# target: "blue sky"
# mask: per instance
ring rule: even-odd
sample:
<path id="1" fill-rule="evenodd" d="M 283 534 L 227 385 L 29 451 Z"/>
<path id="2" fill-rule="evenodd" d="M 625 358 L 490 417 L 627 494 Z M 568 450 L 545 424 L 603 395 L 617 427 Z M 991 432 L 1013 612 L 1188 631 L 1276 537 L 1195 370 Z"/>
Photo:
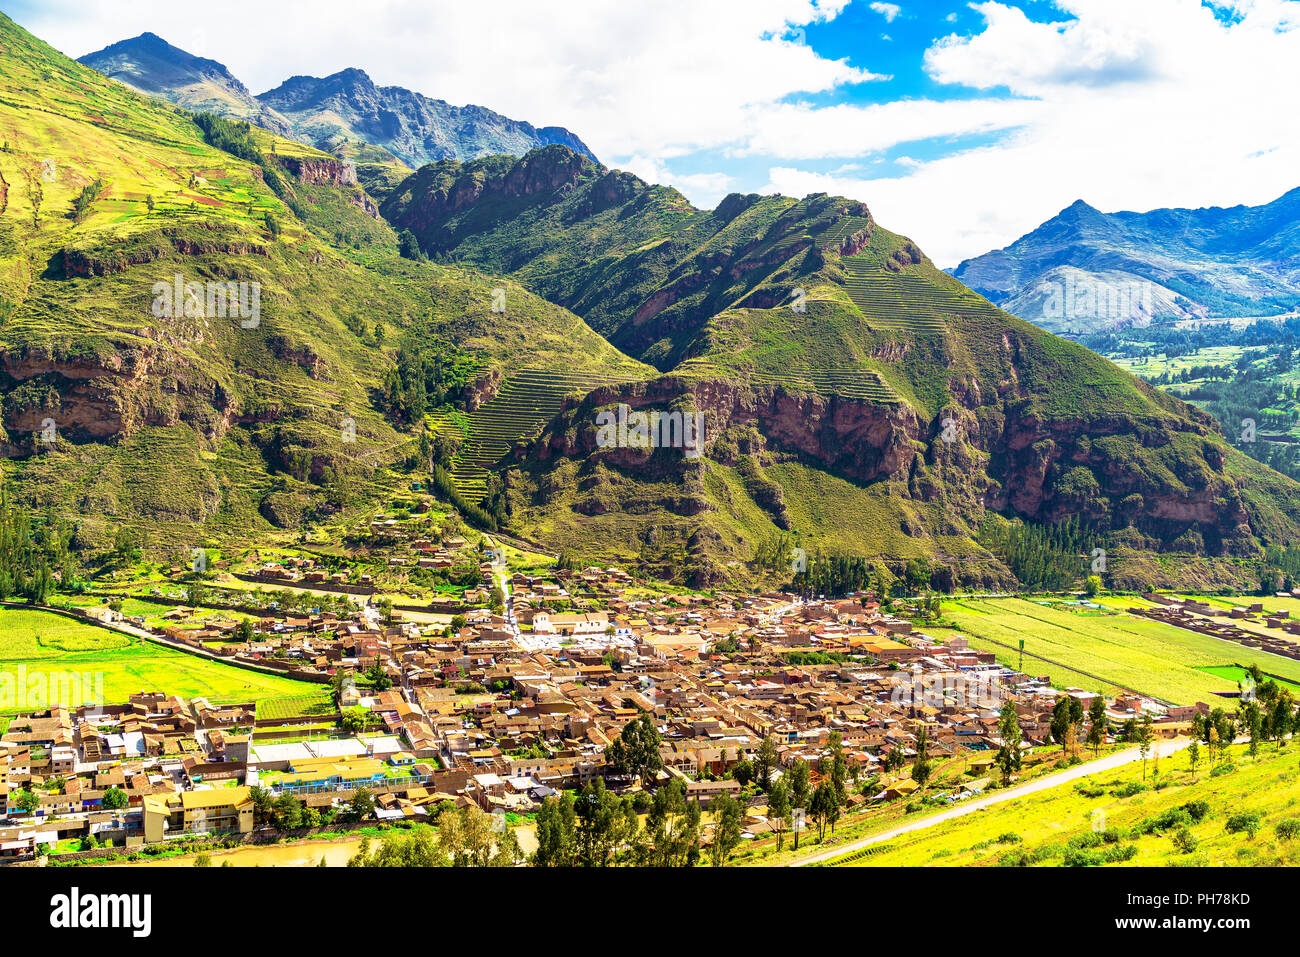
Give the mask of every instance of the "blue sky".
<path id="1" fill-rule="evenodd" d="M 654 5 L 588 0 L 370 0 L 363 6 L 331 0 L 227 0 L 220 15 L 206 18 L 171 0 L 22 0 L 4 7 L 15 20 L 73 57 L 147 30 L 194 54 L 220 60 L 257 93 L 295 74 L 325 75 L 355 65 L 382 84 L 399 85 L 458 104 L 474 102 L 538 125 L 564 125 L 581 136 L 606 163 L 681 189 L 696 205 L 711 206 L 728 192 L 836 193 L 865 201 L 882 225 L 911 236 L 941 267 L 1007 244 L 1081 197 L 1102 210 L 1264 203 L 1300 183 L 1300 0 L 1006 0 L 970 3 L 933 0 L 658 0 Z"/>

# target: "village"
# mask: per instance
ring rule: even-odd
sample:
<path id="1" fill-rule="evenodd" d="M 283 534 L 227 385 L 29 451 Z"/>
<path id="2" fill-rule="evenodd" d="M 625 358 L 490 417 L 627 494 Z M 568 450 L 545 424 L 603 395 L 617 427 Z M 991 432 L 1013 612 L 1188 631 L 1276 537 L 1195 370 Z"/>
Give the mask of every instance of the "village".
<path id="1" fill-rule="evenodd" d="M 1000 786 L 994 755 L 1004 744 L 999 720 L 1011 705 L 1021 735 L 1017 778 L 1055 750 L 1052 716 L 1064 693 L 1080 715 L 1094 708 L 1095 692 L 1054 687 L 1049 678 L 1008 667 L 959 636 L 931 637 L 904 602 L 887 609 L 872 592 L 830 601 L 783 592 L 705 594 L 647 589 L 616 567 L 512 569 L 496 542 L 410 532 L 403 538 L 381 522 L 375 529 L 389 544 L 375 561 L 442 569 L 473 568 L 462 594 L 419 604 L 377 600 L 369 574 L 328 572 L 309 559 L 252 557 L 238 578 L 282 588 L 315 588 L 340 598 L 324 611 L 321 598 L 299 591 L 301 610 L 284 610 L 285 591 L 254 614 L 210 613 L 196 625 L 193 607 L 177 604 L 154 624 L 95 603 L 81 613 L 107 628 L 129 629 L 193 654 L 301 680 L 301 695 L 219 703 L 144 687 L 124 701 L 51 706 L 10 720 L 0 742 L 0 857 L 7 861 L 137 859 L 179 844 L 256 842 L 325 826 L 399 826 L 428 820 L 446 807 L 477 808 L 503 829 L 533 819 L 545 801 L 599 781 L 624 796 L 671 787 L 705 810 L 719 798 L 741 803 L 741 840 L 760 841 L 783 829 L 755 782 L 805 766 L 811 791 L 836 768 L 853 785 L 843 789 L 843 813 L 910 799 L 921 786 L 913 769 L 918 755 L 936 764 L 961 758 L 960 784 L 926 799 L 951 804 Z M 1206 703 L 1178 708 L 1137 693 L 1102 699 L 1105 726 L 1098 746 L 1145 719 L 1158 737 L 1185 734 Z M 611 759 L 612 746 L 644 715 L 653 724 L 658 754 L 643 775 Z M 800 806 L 792 810 L 793 831 L 811 825 Z"/>

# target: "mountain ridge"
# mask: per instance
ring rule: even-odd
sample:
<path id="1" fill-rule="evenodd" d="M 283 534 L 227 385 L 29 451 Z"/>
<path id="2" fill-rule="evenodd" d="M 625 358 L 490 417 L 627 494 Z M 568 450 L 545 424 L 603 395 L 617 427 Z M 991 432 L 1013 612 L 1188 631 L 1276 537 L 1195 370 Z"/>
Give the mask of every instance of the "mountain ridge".
<path id="1" fill-rule="evenodd" d="M 1080 199 L 1006 247 L 966 260 L 949 272 L 1009 311 L 1053 331 L 1084 334 L 1182 319 L 1272 315 L 1300 308 L 1300 186 L 1263 205 L 1103 213 Z"/>
<path id="2" fill-rule="evenodd" d="M 142 92 L 161 97 L 185 107 L 251 122 L 278 134 L 332 152 L 359 141 L 388 151 L 413 168 L 446 157 L 466 159 L 489 154 L 522 152 L 551 143 L 561 143 L 594 158 L 589 148 L 575 134 L 559 126 L 535 127 L 478 105 L 456 106 L 398 86 L 376 86 L 365 71 L 351 66 L 323 78 L 304 75 L 292 76 L 273 89 L 255 96 L 220 62 L 186 53 L 149 31 L 80 57 L 78 61 Z"/>

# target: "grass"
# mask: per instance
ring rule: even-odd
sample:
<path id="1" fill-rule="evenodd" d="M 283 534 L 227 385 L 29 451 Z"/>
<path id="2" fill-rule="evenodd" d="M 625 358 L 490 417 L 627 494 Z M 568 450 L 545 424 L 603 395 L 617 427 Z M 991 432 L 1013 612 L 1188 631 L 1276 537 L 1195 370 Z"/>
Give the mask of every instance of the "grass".
<path id="1" fill-rule="evenodd" d="M 945 604 L 945 615 L 970 638 L 973 647 L 993 651 L 1003 663 L 1018 666 L 1018 640 L 1025 639 L 1026 670 L 1051 672 L 1053 664 L 1033 661 L 1031 653 L 1076 672 L 1069 683 L 1093 690 L 1112 691 L 1117 684 L 1179 705 L 1214 700 L 1217 692 L 1236 693 L 1236 682 L 1206 669 L 1224 666 L 1258 664 L 1262 670 L 1300 682 L 1300 662 L 1121 612 L 1083 614 L 1022 599 L 961 600 Z"/>
<path id="2" fill-rule="evenodd" d="M 262 699 L 257 702 L 257 718 L 271 720 L 302 717 L 306 718 L 337 714 L 328 690 L 321 690 L 315 693 L 291 695 L 281 697 Z M 285 731 L 292 731 L 292 726 Z"/>
<path id="3" fill-rule="evenodd" d="M 130 695 L 144 691 L 161 691 L 186 697 L 205 696 L 216 702 L 245 701 L 261 697 L 290 695 L 312 685 L 211 661 L 154 643 L 72 620 L 53 613 L 22 609 L 1 609 L 0 614 L 0 667 L 11 673 L 23 665 L 32 673 L 39 670 L 102 674 L 105 703 L 123 703 Z"/>
<path id="4" fill-rule="evenodd" d="M 1094 820 L 1110 832 L 1113 843 L 1135 847 L 1129 866 L 1293 865 L 1300 862 L 1300 841 L 1280 838 L 1274 829 L 1280 821 L 1300 817 L 1300 774 L 1294 749 L 1277 750 L 1266 744 L 1257 759 L 1250 759 L 1244 745 L 1232 748 L 1232 771 L 1211 776 L 1204 754 L 1194 781 L 1186 751 L 1147 765 L 1147 789 L 1123 798 L 1123 785 L 1142 784 L 1141 762 L 1008 802 L 922 831 L 902 835 L 862 855 L 852 855 L 851 866 L 986 866 L 1006 862 L 1058 865 L 1068 862 L 1069 841 L 1092 842 Z M 1193 801 L 1207 801 L 1208 811 L 1200 821 L 1186 822 L 1197 846 L 1190 854 L 1175 846 L 1170 835 L 1182 825 L 1146 833 L 1148 824 L 1163 814 L 1177 815 L 1178 809 Z M 1226 825 L 1231 815 L 1258 814 L 1261 828 L 1253 840 L 1244 832 L 1230 832 Z M 1159 768 L 1160 789 L 1151 789 L 1153 765 Z"/>

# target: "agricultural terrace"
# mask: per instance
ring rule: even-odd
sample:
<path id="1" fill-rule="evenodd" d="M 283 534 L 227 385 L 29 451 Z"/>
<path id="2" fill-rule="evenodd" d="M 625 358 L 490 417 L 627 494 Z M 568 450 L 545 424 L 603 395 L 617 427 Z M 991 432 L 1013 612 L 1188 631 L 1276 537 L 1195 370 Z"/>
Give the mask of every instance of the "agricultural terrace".
<path id="1" fill-rule="evenodd" d="M 215 702 L 245 701 L 266 696 L 281 696 L 299 693 L 310 684 L 240 668 L 188 654 L 159 644 L 40 610 L 0 608 L 0 669 L 11 672 L 24 665 L 29 671 L 48 670 L 102 673 L 106 703 L 124 703 L 131 694 L 147 691 L 162 691 L 184 697 L 205 696 Z"/>
<path id="2" fill-rule="evenodd" d="M 488 472 L 516 442 L 537 435 L 545 424 L 559 412 L 564 396 L 570 393 L 586 393 L 599 386 L 628 380 L 615 369 L 608 374 L 557 371 L 540 368 L 525 368 L 508 375 L 495 395 L 476 410 L 463 417 L 447 414 L 432 417 L 435 428 L 445 432 L 459 432 L 465 439 L 453 462 L 452 475 L 457 492 L 476 502 L 486 491 Z"/>
<path id="3" fill-rule="evenodd" d="M 943 334 L 947 328 L 944 317 L 974 313 L 986 314 L 995 309 L 981 297 L 956 283 L 948 289 L 927 277 L 899 274 L 883 269 L 873 257 L 859 255 L 846 257 L 842 260 L 846 269 L 845 290 L 853 302 L 874 327 L 904 331 L 914 334 Z"/>
<path id="4" fill-rule="evenodd" d="M 1018 641 L 1025 640 L 1025 671 L 1049 673 L 1054 683 L 1114 694 L 1117 688 L 1134 690 L 1178 705 L 1212 700 L 1217 693 L 1237 693 L 1237 684 L 1218 669 L 1256 664 L 1263 672 L 1293 681 L 1300 681 L 1300 661 L 1128 614 L 1114 607 L 1067 605 L 1046 600 L 1010 599 L 966 599 L 944 604 L 945 615 L 968 637 L 973 647 L 994 652 L 1001 662 L 1016 668 L 1019 663 Z"/>
<path id="5" fill-rule="evenodd" d="M 1027 796 L 915 832 L 908 833 L 830 862 L 830 866 L 982 866 L 1004 864 L 1070 865 L 1120 863 L 1130 866 L 1295 865 L 1300 861 L 1300 774 L 1293 749 L 1276 751 L 1270 743 L 1252 760 L 1243 744 L 1231 748 L 1231 761 L 1212 771 L 1202 746 L 1197 773 L 1193 776 L 1187 752 L 1148 762 L 1145 784 L 1141 761 Z"/>

